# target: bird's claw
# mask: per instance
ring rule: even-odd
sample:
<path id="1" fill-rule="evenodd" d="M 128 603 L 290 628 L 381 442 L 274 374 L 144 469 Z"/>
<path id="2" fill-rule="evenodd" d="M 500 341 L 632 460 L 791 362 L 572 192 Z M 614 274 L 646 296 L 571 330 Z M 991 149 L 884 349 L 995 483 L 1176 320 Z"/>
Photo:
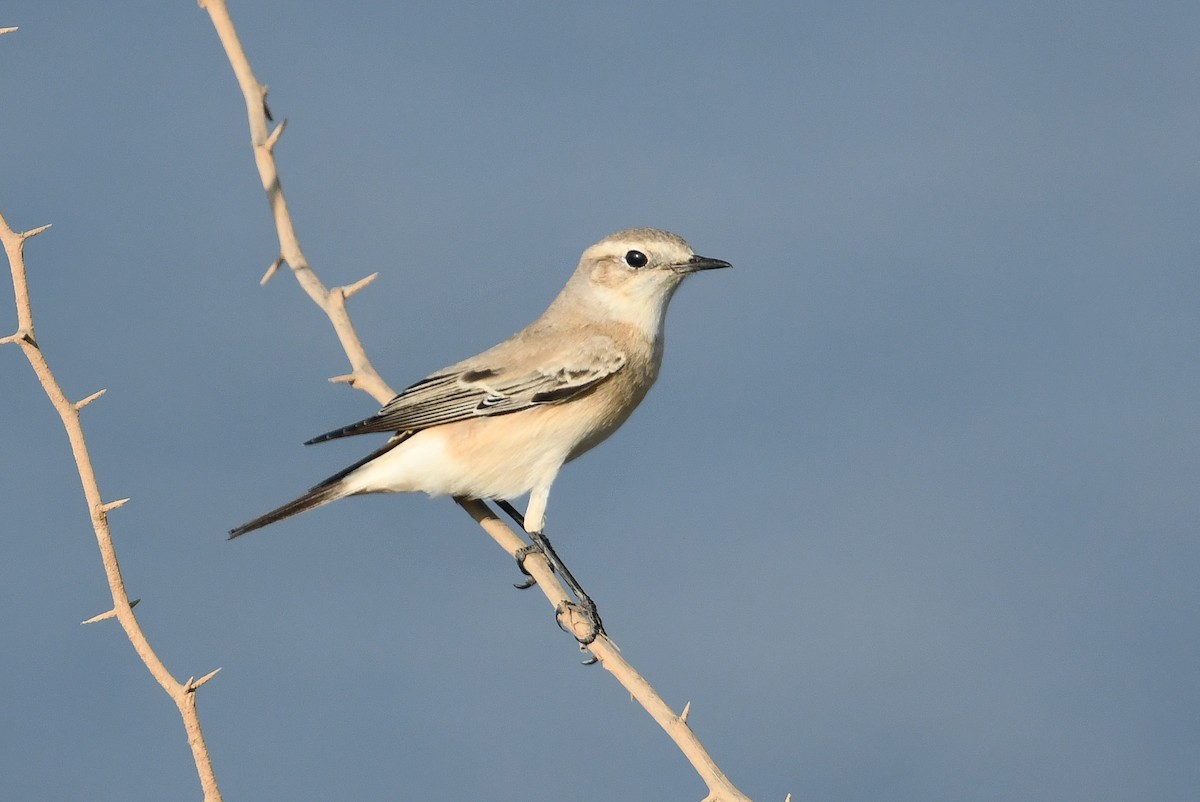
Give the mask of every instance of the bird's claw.
<path id="1" fill-rule="evenodd" d="M 536 580 L 525 567 L 524 562 L 531 554 L 540 553 L 544 553 L 541 547 L 535 544 L 523 546 L 516 551 L 514 557 L 520 570 L 527 578 L 519 583 L 514 583 L 515 588 L 521 590 L 527 589 L 532 587 L 536 584 Z"/>
<path id="2" fill-rule="evenodd" d="M 594 604 L 581 605 L 570 602 L 562 602 L 556 609 L 556 621 L 562 630 L 572 635 L 579 642 L 581 649 L 585 649 L 600 636 L 606 634 L 599 616 Z M 571 614 L 587 622 L 588 630 L 586 634 L 581 636 L 573 629 L 563 623 L 564 614 Z M 593 658 L 584 664 L 591 664 L 597 661 Z"/>
<path id="3" fill-rule="evenodd" d="M 600 636 L 606 634 L 595 603 L 582 590 L 550 546 L 542 533 L 530 533 L 534 543 L 521 546 L 513 555 L 519 568 L 527 577 L 522 583 L 513 583 L 516 589 L 528 589 L 537 583 L 525 566 L 525 560 L 532 554 L 543 554 L 551 566 L 551 570 L 562 575 L 580 602 L 564 601 L 556 607 L 556 622 L 562 630 L 572 635 L 578 641 L 581 652 L 588 653 L 588 647 Z M 520 525 L 524 522 L 508 502 L 498 502 Z M 587 631 L 582 636 L 575 631 L 575 625 L 581 620 L 586 623 Z M 598 663 L 598 658 L 593 654 L 583 661 L 583 666 Z M 573 618 L 570 628 L 564 622 L 564 614 Z"/>

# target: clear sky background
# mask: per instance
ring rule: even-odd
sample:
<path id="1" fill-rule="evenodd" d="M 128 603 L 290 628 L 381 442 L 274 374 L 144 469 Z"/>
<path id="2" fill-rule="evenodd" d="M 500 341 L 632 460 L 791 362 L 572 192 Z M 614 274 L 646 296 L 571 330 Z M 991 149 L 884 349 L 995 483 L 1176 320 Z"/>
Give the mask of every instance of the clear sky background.
<path id="1" fill-rule="evenodd" d="M 610 442 L 563 470 L 551 499 L 547 531 L 600 606 L 615 641 L 676 709 L 691 699 L 693 726 L 735 783 L 758 800 L 1187 800 L 1200 785 L 1200 7 L 1193 3 L 330 3 L 233 1 L 232 14 L 276 116 L 290 121 L 277 154 L 305 253 L 328 285 L 381 273 L 351 311 L 378 370 L 397 388 L 504 338 L 543 310 L 588 244 L 625 226 L 662 226 L 737 268 L 691 279 L 673 303 L 663 375 L 641 409 Z M 302 440 L 375 411 L 369 397 L 324 380 L 347 369 L 329 325 L 287 274 L 257 286 L 278 248 L 250 151 L 242 97 L 207 16 L 192 3 L 8 1 L 0 22 L 22 30 L 0 39 L 0 208 L 16 228 L 55 224 L 27 250 L 39 340 L 72 398 L 109 388 L 84 417 L 104 496 L 134 500 L 112 516 L 119 555 L 144 628 L 177 677 L 225 669 L 200 695 L 201 715 L 226 800 L 700 800 L 704 789 L 667 739 L 601 668 L 584 668 L 539 593 L 513 591 L 517 568 L 450 500 L 412 496 L 351 499 L 229 543 L 225 531 L 287 499 L 374 447 L 371 437 L 304 449 Z M 179 717 L 112 623 L 78 626 L 110 603 L 64 432 L 17 348 L 0 348 L 0 499 L 4 548 L 0 564 L 0 797 L 17 800 L 174 800 L 200 797 Z M 16 320 L 0 281 L 0 329 L 9 334 Z"/>

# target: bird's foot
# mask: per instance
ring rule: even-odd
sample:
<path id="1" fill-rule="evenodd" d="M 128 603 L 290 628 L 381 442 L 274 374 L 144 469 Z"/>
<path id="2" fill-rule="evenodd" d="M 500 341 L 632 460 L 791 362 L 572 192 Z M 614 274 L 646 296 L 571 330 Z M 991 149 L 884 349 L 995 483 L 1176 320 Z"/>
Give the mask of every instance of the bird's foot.
<path id="1" fill-rule="evenodd" d="M 600 636 L 606 634 L 596 606 L 590 599 L 586 599 L 581 605 L 571 602 L 562 602 L 556 609 L 556 620 L 561 629 L 573 635 L 580 644 L 581 649 L 585 649 Z M 584 663 L 589 664 L 596 662 L 594 657 Z"/>
<path id="2" fill-rule="evenodd" d="M 514 587 L 521 590 L 527 589 L 532 587 L 536 584 L 536 580 L 526 568 L 524 564 L 526 559 L 532 554 L 539 553 L 544 553 L 540 546 L 535 544 L 523 546 L 517 550 L 514 556 L 520 570 L 527 578 L 519 583 L 514 583 Z"/>

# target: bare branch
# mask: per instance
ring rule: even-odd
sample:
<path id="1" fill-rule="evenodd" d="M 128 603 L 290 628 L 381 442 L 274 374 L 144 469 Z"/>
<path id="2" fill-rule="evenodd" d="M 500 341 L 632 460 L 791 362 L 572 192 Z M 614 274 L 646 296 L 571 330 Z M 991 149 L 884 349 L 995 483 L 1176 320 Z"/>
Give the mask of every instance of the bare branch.
<path id="1" fill-rule="evenodd" d="M 0 345 L 17 343 L 23 341 L 33 343 L 31 335 L 27 332 L 23 330 L 19 330 L 13 334 L 0 338 Z"/>
<path id="2" fill-rule="evenodd" d="M 645 679 L 638 673 L 606 635 L 602 635 L 586 647 L 604 668 L 610 672 L 671 738 L 710 789 L 705 802 L 749 802 L 748 798 L 733 785 L 715 763 L 686 722 L 686 716 L 690 711 L 690 702 L 682 715 L 676 715 Z M 512 554 L 523 544 L 522 540 L 481 501 L 455 499 L 495 541 Z M 525 567 L 537 581 L 537 585 L 556 607 L 569 598 L 544 559 L 538 554 L 532 554 L 525 562 Z M 586 634 L 589 624 L 581 619 L 582 632 Z"/>
<path id="3" fill-rule="evenodd" d="M 375 274 L 347 287 L 327 290 L 303 257 L 283 194 L 272 149 L 277 134 L 270 138 L 266 136 L 265 90 L 254 75 L 227 11 L 225 0 L 199 0 L 210 15 L 244 94 L 256 164 L 273 213 L 282 256 L 308 295 L 327 314 L 353 368 L 352 372 L 329 380 L 362 389 L 382 405 L 396 395 L 372 367 L 345 308 L 345 299 L 366 286 Z M 748 802 L 748 798 L 733 786 L 719 769 L 681 716 L 676 715 L 624 658 L 614 644 L 602 634 L 585 648 L 620 682 L 672 738 L 708 786 L 710 802 Z M 524 565 L 555 609 L 563 611 L 559 618 L 564 627 L 582 637 L 590 634 L 593 623 L 564 604 L 571 600 L 542 554 L 530 554 Z M 509 554 L 514 556 L 526 543 L 481 501 L 457 498 L 456 502 Z"/>
<path id="4" fill-rule="evenodd" d="M 24 257 L 25 242 L 50 227 L 45 226 L 22 233 L 14 232 L 0 214 L 0 237 L 10 265 L 19 325 L 18 334 L 5 340 L 19 343 L 48 398 L 60 416 L 71 446 L 99 548 L 113 603 L 112 610 L 82 622 L 91 623 L 116 617 L 134 649 L 153 677 L 176 704 L 183 720 L 204 794 L 205 802 L 220 802 L 221 797 L 201 730 L 193 694 L 174 678 L 152 648 L 133 612 L 136 601 L 128 598 L 107 520 L 107 513 L 126 503 L 129 499 L 103 503 L 81 423 L 80 408 L 101 395 L 96 394 L 76 404 L 69 401 L 33 335 L 34 327 Z"/>
<path id="5" fill-rule="evenodd" d="M 238 37 L 224 0 L 200 0 L 200 5 L 208 12 L 243 92 L 256 165 L 270 206 L 279 241 L 279 254 L 310 298 L 327 314 L 351 365 L 354 386 L 366 392 L 382 404 L 396 394 L 372 366 L 344 308 L 342 294 L 330 292 L 310 267 L 299 243 L 279 178 L 277 166 L 272 150 L 273 142 L 267 130 L 267 116 L 265 104 L 266 87 L 256 79 Z"/>

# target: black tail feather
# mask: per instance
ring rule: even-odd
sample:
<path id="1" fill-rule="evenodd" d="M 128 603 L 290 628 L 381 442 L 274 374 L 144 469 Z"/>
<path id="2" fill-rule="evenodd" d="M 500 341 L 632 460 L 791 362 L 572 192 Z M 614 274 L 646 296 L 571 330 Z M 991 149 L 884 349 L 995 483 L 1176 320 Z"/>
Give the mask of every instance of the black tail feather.
<path id="1" fill-rule="evenodd" d="M 412 432 L 403 432 L 392 437 L 381 447 L 367 456 L 324 480 L 299 497 L 257 518 L 230 531 L 229 540 L 278 521 L 323 505 L 347 495 L 342 489 L 342 480 L 356 470 L 391 450 L 412 436 Z"/>
<path id="2" fill-rule="evenodd" d="M 229 533 L 229 539 L 235 538 L 278 521 L 323 505 L 342 497 L 340 482 L 318 485 L 301 496 L 253 520 L 233 529 Z"/>

